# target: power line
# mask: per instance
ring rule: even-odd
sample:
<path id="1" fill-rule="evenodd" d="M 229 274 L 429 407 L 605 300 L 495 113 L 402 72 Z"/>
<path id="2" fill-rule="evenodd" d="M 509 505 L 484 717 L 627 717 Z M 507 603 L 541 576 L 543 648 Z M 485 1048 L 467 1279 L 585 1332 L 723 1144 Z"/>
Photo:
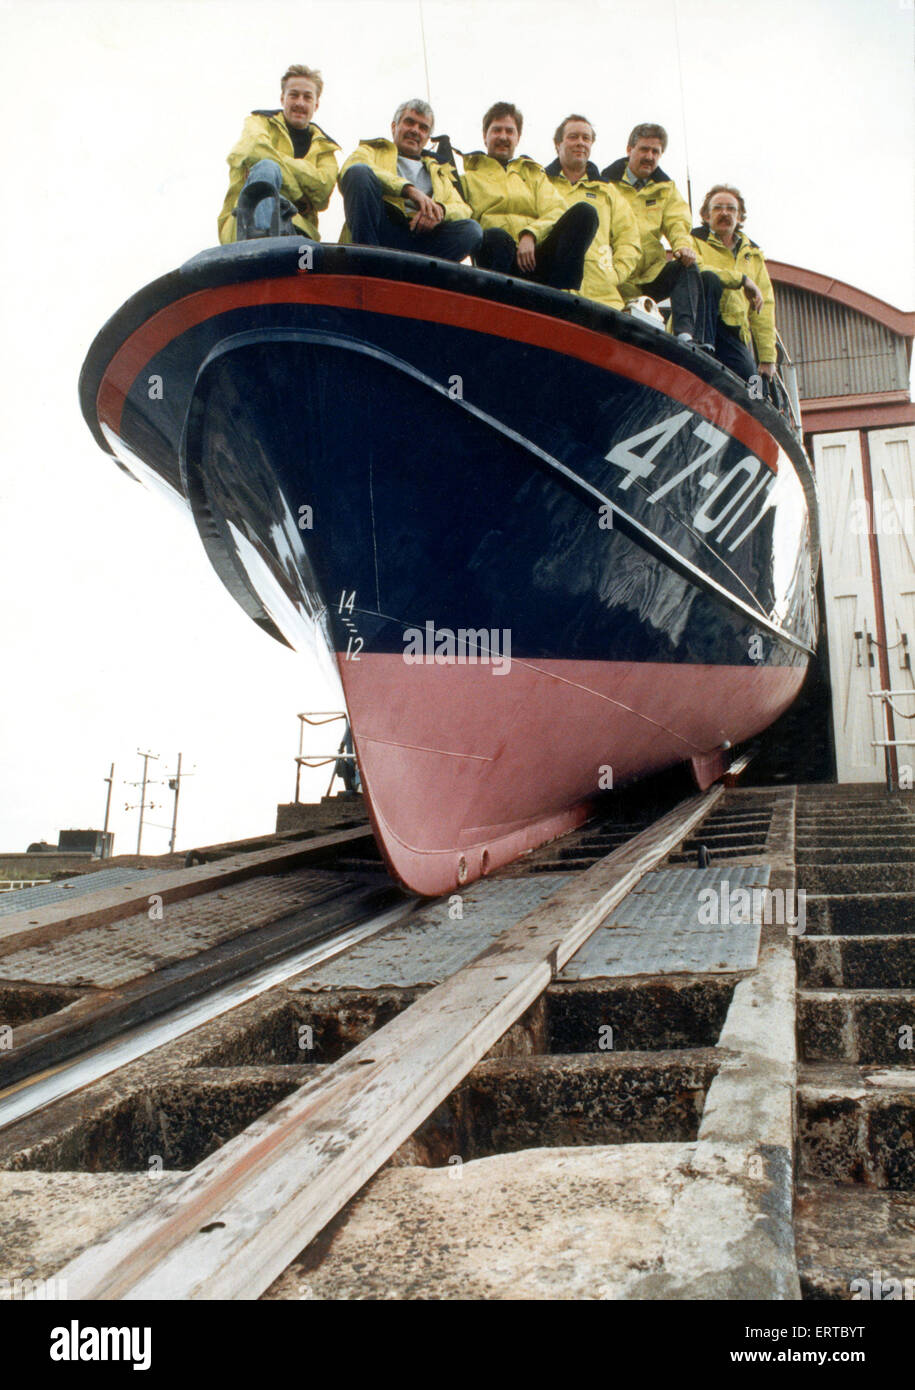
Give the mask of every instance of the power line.
<path id="1" fill-rule="evenodd" d="M 426 39 L 424 21 L 423 0 L 418 0 L 423 54 L 427 94 L 427 101 L 431 106 L 431 87 L 428 62 Z"/>

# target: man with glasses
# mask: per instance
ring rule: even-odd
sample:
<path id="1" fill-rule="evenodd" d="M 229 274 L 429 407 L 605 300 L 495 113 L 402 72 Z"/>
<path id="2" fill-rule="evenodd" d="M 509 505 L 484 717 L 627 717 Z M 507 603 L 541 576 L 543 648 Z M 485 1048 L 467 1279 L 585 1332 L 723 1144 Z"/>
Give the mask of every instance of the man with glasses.
<path id="1" fill-rule="evenodd" d="M 746 380 L 759 374 L 765 391 L 775 369 L 777 355 L 773 290 L 761 248 L 741 231 L 746 215 L 746 206 L 740 191 L 731 185 L 715 184 L 707 194 L 701 208 L 702 225 L 693 231 L 692 237 L 702 270 L 703 286 L 707 288 L 711 297 L 719 299 L 714 351 L 719 360 Z M 709 271 L 715 275 L 715 281 L 709 281 Z"/>

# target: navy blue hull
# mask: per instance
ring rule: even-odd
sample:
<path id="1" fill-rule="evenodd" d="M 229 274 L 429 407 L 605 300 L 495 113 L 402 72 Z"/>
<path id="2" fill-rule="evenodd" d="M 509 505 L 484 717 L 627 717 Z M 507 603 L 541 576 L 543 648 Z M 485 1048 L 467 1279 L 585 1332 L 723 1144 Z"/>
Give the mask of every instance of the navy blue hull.
<path id="1" fill-rule="evenodd" d="M 813 487 L 807 459 L 780 417 L 703 354 L 631 319 L 566 295 L 438 262 L 353 248 L 315 248 L 311 271 L 297 275 L 292 246 L 268 244 L 209 252 L 131 301 L 102 332 L 83 370 L 83 408 L 92 429 L 133 473 L 157 476 L 188 501 L 211 560 L 234 596 L 256 621 L 294 646 L 309 646 L 316 624 L 338 658 L 359 748 L 361 727 L 376 723 L 371 688 L 349 663 L 376 661 L 388 704 L 413 678 L 409 655 L 422 633 L 428 661 L 435 640 L 444 664 L 508 654 L 527 668 L 524 700 L 539 700 L 534 672 L 613 701 L 614 680 L 632 685 L 634 671 L 697 671 L 678 712 L 665 679 L 652 710 L 652 683 L 636 682 L 648 736 L 634 766 L 713 756 L 725 728 L 741 736 L 765 726 L 795 693 L 813 649 L 816 628 Z M 456 709 L 429 688 L 422 699 L 442 700 L 440 742 L 464 759 L 485 722 L 496 685 L 462 688 Z M 378 746 L 412 748 L 408 721 L 426 723 L 426 709 L 405 695 L 403 723 L 386 724 Z M 582 781 L 566 768 L 540 807 L 552 817 L 581 797 Z M 727 698 L 728 681 L 740 688 L 741 716 L 706 724 L 696 701 Z M 505 747 L 537 723 L 512 705 L 508 681 L 500 689 Z M 464 821 L 484 829 L 485 813 L 469 797 Z M 600 731 L 595 750 L 613 745 L 610 728 Z M 388 798 L 397 778 L 379 763 Z M 388 819 L 390 806 L 377 806 L 377 825 Z M 536 822 L 533 803 L 518 822 Z"/>

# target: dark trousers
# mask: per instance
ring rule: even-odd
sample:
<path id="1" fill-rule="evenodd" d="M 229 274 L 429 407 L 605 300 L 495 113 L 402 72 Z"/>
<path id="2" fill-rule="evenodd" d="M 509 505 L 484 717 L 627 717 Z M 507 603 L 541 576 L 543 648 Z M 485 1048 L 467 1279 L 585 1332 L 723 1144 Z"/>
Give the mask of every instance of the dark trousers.
<path id="1" fill-rule="evenodd" d="M 516 261 L 517 242 L 505 229 L 491 228 L 484 231 L 482 246 L 475 259 L 478 267 L 527 279 L 559 289 L 576 290 L 580 288 L 583 273 L 585 256 L 600 223 L 595 209 L 584 203 L 578 203 L 569 208 L 560 218 L 536 249 L 536 266 L 533 272 L 520 271 Z"/>
<path id="2" fill-rule="evenodd" d="M 662 271 L 653 281 L 639 286 L 641 293 L 659 301 L 670 298 L 674 333 L 690 333 L 698 343 L 714 343 L 722 283 L 712 271 L 701 271 L 695 266 L 684 266 L 679 260 L 673 259 L 667 263 Z"/>
<path id="3" fill-rule="evenodd" d="M 746 381 L 758 374 L 758 367 L 752 350 L 743 341 L 738 327 L 724 323 L 719 316 L 720 301 L 723 287 L 720 278 L 712 271 L 705 270 L 700 273 L 703 284 L 703 299 L 708 323 L 714 325 L 714 329 L 703 341 L 710 343 L 720 362 Z M 761 376 L 763 399 L 768 396 L 768 380 Z"/>
<path id="4" fill-rule="evenodd" d="M 433 229 L 412 232 L 398 209 L 384 203 L 384 190 L 373 170 L 368 165 L 358 164 L 348 169 L 341 182 L 347 224 L 354 243 L 422 254 L 452 261 L 459 261 L 476 253 L 482 241 L 482 230 L 477 222 L 467 219 L 440 223 Z"/>
<path id="5" fill-rule="evenodd" d="M 746 381 L 758 374 L 758 368 L 752 351 L 741 339 L 739 329 L 735 326 L 725 324 L 719 321 L 714 348 L 715 354 L 722 363 Z M 764 396 L 768 394 L 766 377 L 761 377 Z"/>

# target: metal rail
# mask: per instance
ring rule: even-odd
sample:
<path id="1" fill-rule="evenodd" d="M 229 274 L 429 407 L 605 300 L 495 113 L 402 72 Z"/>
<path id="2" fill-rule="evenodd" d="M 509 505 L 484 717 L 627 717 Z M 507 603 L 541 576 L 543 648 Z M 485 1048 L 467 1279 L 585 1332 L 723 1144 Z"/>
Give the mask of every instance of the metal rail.
<path id="1" fill-rule="evenodd" d="M 537 998 L 618 902 L 707 815 L 724 791 L 718 786 L 689 800 L 586 871 L 510 929 L 472 961 L 411 1006 L 171 1186 L 163 1198 L 82 1253 L 60 1272 L 72 1298 L 256 1298 L 466 1075 L 495 1042 Z"/>
<path id="2" fill-rule="evenodd" d="M 163 1045 L 172 1042 L 299 973 L 327 961 L 402 920 L 414 910 L 419 900 L 407 900 L 361 923 L 343 927 L 330 938 L 310 946 L 172 1010 L 149 1023 L 134 1028 L 76 1058 L 22 1080 L 0 1092 L 0 1129 L 97 1081 Z"/>

